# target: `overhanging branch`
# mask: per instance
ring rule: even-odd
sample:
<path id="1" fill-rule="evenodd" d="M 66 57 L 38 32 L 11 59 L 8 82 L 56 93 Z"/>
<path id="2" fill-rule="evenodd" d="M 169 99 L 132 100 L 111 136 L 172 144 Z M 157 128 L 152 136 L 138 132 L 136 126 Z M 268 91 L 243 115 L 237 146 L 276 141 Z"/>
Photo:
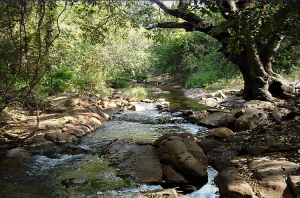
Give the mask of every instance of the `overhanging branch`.
<path id="1" fill-rule="evenodd" d="M 170 28 L 181 29 L 185 29 L 187 31 L 193 31 L 193 29 L 195 29 L 194 25 L 192 23 L 186 22 L 181 23 L 177 22 L 163 22 L 165 23 L 160 23 L 156 24 L 151 27 L 145 28 L 148 30 L 150 30 L 156 28 Z"/>

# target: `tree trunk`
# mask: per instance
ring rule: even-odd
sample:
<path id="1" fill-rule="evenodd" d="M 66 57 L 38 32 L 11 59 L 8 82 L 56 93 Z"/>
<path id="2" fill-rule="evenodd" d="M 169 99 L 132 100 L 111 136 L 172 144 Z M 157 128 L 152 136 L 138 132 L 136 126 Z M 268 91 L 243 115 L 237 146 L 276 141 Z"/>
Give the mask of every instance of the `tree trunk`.
<path id="1" fill-rule="evenodd" d="M 248 45 L 244 47 L 245 50 L 240 54 L 233 57 L 229 57 L 230 60 L 238 66 L 243 76 L 244 80 L 244 99 L 252 99 L 272 101 L 274 100 L 273 96 L 275 97 L 288 98 L 292 96 L 290 94 L 294 92 L 288 81 L 284 79 L 278 74 L 272 71 L 271 62 L 268 62 L 263 64 L 260 57 L 259 57 L 256 49 L 254 45 Z"/>

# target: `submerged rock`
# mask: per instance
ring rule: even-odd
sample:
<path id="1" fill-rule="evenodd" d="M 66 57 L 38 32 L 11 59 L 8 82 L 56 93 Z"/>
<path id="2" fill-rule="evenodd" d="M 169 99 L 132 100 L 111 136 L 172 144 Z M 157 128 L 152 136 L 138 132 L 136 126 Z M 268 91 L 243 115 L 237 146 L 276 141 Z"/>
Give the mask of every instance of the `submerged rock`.
<path id="1" fill-rule="evenodd" d="M 19 148 L 14 148 L 10 150 L 8 150 L 6 155 L 7 157 L 18 158 L 26 158 L 30 156 L 30 155 L 24 148 L 18 147 Z"/>
<path id="2" fill-rule="evenodd" d="M 89 182 L 87 180 L 80 178 L 72 178 L 68 179 L 62 180 L 62 185 L 66 186 L 68 188 L 73 187 L 73 188 L 75 187 L 76 188 L 89 185 Z"/>

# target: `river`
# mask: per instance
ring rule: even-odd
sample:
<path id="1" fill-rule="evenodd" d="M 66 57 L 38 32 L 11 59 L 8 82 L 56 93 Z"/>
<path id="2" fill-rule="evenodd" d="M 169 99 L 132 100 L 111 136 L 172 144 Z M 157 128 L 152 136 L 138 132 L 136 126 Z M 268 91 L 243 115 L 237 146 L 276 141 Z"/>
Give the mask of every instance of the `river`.
<path id="1" fill-rule="evenodd" d="M 111 120 L 107 122 L 99 129 L 83 138 L 78 145 L 60 145 L 27 151 L 31 156 L 27 158 L 13 158 L 7 157 L 5 153 L 0 154 L 0 197 L 16 197 L 20 198 L 33 197 L 126 197 L 142 197 L 138 192 L 163 188 L 160 186 L 155 186 L 139 185 L 128 179 L 117 177 L 117 169 L 109 166 L 109 162 L 98 152 L 101 147 L 113 139 L 119 138 L 148 139 L 154 140 L 166 133 L 181 133 L 185 132 L 190 133 L 197 137 L 202 137 L 208 132 L 207 128 L 183 121 L 178 122 L 175 120 L 184 120 L 179 113 L 159 112 L 155 107 L 155 103 L 139 103 L 146 110 L 137 112 L 127 111 L 117 115 Z M 210 167 L 208 183 L 201 188 L 187 195 L 193 198 L 215 198 L 219 197 L 218 190 L 213 181 L 217 173 L 215 170 Z M 189 108 L 187 100 L 178 90 L 171 90 L 170 94 L 164 95 L 171 103 L 176 104 L 177 109 L 181 108 L 185 109 Z M 71 178 L 80 178 L 89 182 L 89 185 L 75 188 L 68 188 L 63 185 L 65 180 Z M 157 119 L 162 119 L 169 116 L 171 121 L 165 124 L 157 124 Z"/>

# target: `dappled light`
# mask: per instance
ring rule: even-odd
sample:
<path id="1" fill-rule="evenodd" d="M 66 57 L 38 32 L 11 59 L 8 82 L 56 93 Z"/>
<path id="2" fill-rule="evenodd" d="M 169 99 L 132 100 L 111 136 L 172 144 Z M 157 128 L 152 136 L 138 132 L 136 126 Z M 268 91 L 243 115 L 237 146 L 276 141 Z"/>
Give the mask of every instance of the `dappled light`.
<path id="1" fill-rule="evenodd" d="M 294 1 L 150 1 L 0 1 L 0 8 L 0 125 L 0 197 L 164 197 L 217 198 L 221 197 L 298 198 L 300 194 L 300 77 L 300 2 Z"/>

